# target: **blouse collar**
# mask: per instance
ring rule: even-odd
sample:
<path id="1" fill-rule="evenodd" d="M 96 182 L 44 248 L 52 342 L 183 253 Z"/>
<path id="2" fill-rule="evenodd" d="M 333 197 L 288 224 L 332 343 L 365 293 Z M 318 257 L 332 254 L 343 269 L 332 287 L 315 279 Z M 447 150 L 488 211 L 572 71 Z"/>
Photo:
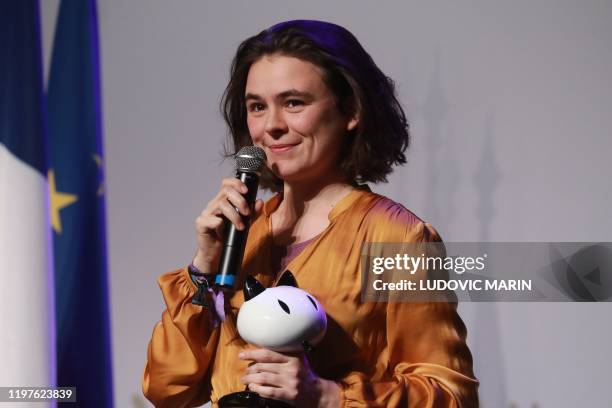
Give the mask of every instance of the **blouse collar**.
<path id="1" fill-rule="evenodd" d="M 367 185 L 360 185 L 358 188 L 354 188 L 338 202 L 333 207 L 328 216 L 329 220 L 332 221 L 342 213 L 352 206 L 359 198 L 371 191 Z M 278 207 L 282 201 L 283 194 L 282 192 L 275 195 L 264 204 L 263 212 L 265 217 L 269 218 L 271 215 Z"/>

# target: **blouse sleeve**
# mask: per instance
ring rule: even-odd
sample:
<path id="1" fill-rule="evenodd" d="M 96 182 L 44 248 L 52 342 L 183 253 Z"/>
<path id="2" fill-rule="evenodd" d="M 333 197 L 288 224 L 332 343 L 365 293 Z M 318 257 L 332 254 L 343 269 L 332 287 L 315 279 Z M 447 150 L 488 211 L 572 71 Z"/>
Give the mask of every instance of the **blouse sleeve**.
<path id="1" fill-rule="evenodd" d="M 203 405 L 210 397 L 210 366 L 218 344 L 219 330 L 215 324 L 210 310 L 190 303 L 197 287 L 190 278 L 186 267 L 179 270 L 162 275 L 158 280 L 167 308 L 162 314 L 162 320 L 156 324 L 148 348 L 147 359 L 142 382 L 144 395 L 157 407 L 186 407 Z"/>
<path id="2" fill-rule="evenodd" d="M 469 408 L 478 407 L 477 389 L 479 384 L 473 375 L 471 354 L 466 344 L 466 328 L 457 312 L 457 304 L 450 302 L 390 302 L 386 306 L 386 333 L 387 345 L 380 355 L 377 370 L 385 370 L 384 375 L 379 375 L 384 381 L 369 381 L 363 373 L 349 373 L 340 383 L 342 388 L 341 397 L 343 407 L 450 407 L 460 407 Z M 433 226 L 420 221 L 406 230 L 403 242 L 442 242 Z"/>
<path id="3" fill-rule="evenodd" d="M 472 408 L 478 406 L 477 390 L 478 382 L 473 376 L 471 355 L 465 343 L 465 331 L 453 305 L 446 303 L 405 303 L 397 302 L 388 304 L 387 314 L 388 368 L 390 372 L 390 381 L 378 382 L 370 382 L 360 373 L 352 373 L 342 381 L 343 407 L 461 407 Z"/>

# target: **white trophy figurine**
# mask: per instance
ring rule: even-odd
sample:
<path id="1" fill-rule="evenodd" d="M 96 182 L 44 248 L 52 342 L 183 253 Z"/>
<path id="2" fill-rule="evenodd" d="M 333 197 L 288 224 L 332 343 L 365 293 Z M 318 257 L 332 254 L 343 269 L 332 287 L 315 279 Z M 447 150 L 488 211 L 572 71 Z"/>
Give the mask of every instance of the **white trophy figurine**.
<path id="1" fill-rule="evenodd" d="M 242 339 L 256 346 L 269 349 L 278 352 L 296 352 L 303 351 L 308 352 L 323 339 L 327 326 L 327 318 L 322 306 L 318 300 L 303 290 L 298 288 L 293 274 L 287 270 L 283 274 L 275 287 L 265 289 L 261 283 L 251 276 L 247 276 L 243 289 L 245 301 L 239 311 L 237 321 L 237 328 Z M 256 392 L 243 391 L 226 395 L 219 400 L 219 407 L 288 407 L 286 403 L 260 397 Z"/>

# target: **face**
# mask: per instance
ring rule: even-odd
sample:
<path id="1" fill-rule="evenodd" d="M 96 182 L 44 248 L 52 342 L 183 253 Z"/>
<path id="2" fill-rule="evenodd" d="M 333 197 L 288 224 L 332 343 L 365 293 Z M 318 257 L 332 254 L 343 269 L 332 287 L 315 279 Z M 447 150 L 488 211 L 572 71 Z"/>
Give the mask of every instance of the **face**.
<path id="1" fill-rule="evenodd" d="M 333 94 L 323 81 L 320 69 L 311 63 L 292 57 L 278 55 L 265 56 L 251 65 L 247 80 L 245 95 L 248 127 L 254 145 L 262 147 L 267 154 L 269 167 L 277 176 L 285 181 L 303 181 L 340 171 L 338 156 L 344 138 L 357 124 L 357 119 L 347 117 L 338 110 Z"/>

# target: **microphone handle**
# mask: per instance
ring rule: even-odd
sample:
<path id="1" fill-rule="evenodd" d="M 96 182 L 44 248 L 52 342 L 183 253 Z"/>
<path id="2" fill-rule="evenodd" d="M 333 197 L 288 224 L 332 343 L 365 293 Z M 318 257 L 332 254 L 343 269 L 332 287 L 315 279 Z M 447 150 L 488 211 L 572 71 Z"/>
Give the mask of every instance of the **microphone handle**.
<path id="1" fill-rule="evenodd" d="M 246 241 L 252 217 L 240 215 L 246 228 L 240 231 L 227 219 L 224 220 L 224 232 L 225 238 L 219 264 L 219 270 L 215 280 L 215 284 L 223 288 L 233 288 L 236 276 L 240 274 Z M 257 173 L 238 171 L 236 175 L 248 188 L 247 192 L 244 196 L 249 206 L 251 215 L 254 213 L 254 206 L 256 199 L 259 182 L 259 177 Z"/>

